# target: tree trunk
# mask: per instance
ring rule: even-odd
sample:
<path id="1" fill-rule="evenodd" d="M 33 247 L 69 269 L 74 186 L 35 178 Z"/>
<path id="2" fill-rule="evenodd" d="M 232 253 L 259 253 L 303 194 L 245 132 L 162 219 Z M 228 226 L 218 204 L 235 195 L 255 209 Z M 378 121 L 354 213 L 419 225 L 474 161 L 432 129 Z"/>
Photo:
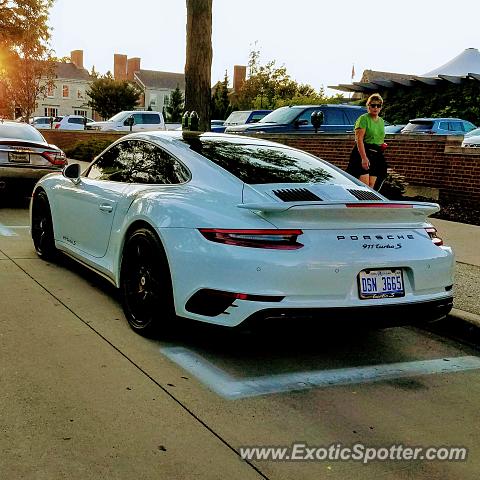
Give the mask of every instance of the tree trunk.
<path id="1" fill-rule="evenodd" d="M 186 0 L 187 12 L 186 47 L 185 82 L 185 110 L 189 112 L 196 111 L 199 116 L 199 129 L 202 131 L 209 131 L 211 114 L 210 109 L 211 91 L 212 35 L 212 0 Z"/>

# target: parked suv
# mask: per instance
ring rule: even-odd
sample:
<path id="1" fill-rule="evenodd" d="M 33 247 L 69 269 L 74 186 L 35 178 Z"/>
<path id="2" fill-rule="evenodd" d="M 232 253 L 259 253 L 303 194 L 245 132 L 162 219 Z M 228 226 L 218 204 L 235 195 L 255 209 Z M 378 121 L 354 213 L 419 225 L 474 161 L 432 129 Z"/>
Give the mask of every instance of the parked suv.
<path id="1" fill-rule="evenodd" d="M 340 104 L 324 104 L 318 105 L 287 106 L 279 108 L 267 115 L 255 124 L 234 126 L 228 126 L 224 133 L 314 133 L 315 129 L 311 122 L 311 116 L 313 112 L 320 111 L 324 114 L 323 122 L 318 131 L 326 133 L 338 133 L 353 132 L 355 121 L 362 114 L 367 112 L 365 107 Z"/>
<path id="2" fill-rule="evenodd" d="M 268 114 L 272 112 L 272 110 L 246 110 L 244 111 L 235 111 L 230 114 L 223 124 L 216 126 L 212 125 L 211 130 L 212 132 L 221 133 L 225 132 L 226 127 L 231 126 L 242 125 L 247 124 L 256 123 L 266 116 Z"/>
<path id="3" fill-rule="evenodd" d="M 132 131 L 155 130 L 166 130 L 165 122 L 161 112 L 149 111 L 122 111 L 115 115 L 107 121 L 97 122 L 93 122 L 87 125 L 87 130 L 114 131 L 130 131 L 129 119 L 133 119 Z"/>
<path id="4" fill-rule="evenodd" d="M 476 128 L 475 125 L 468 121 L 457 118 L 417 118 L 409 121 L 409 122 L 400 132 L 404 134 L 426 134 L 449 135 L 462 135 Z"/>

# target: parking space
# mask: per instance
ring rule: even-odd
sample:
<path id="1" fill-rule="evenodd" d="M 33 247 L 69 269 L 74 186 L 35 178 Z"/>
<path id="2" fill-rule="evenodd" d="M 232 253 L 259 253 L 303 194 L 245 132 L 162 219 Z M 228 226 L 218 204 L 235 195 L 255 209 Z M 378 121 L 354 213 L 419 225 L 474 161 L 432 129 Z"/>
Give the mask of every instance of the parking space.
<path id="1" fill-rule="evenodd" d="M 40 457 L 40 447 L 53 439 L 61 444 L 62 455 L 72 455 L 89 472 L 82 478 L 94 478 L 102 468 L 89 465 L 104 456 L 114 478 L 125 478 L 134 471 L 123 466 L 140 458 L 143 478 L 159 478 L 158 471 L 167 475 L 176 462 L 209 478 L 255 478 L 356 478 L 360 479 L 439 478 L 475 479 L 479 466 L 479 433 L 475 423 L 465 419 L 476 418 L 480 396 L 480 359 L 477 351 L 415 328 L 396 328 L 378 331 L 358 330 L 352 332 L 325 329 L 322 325 L 287 325 L 237 332 L 182 322 L 176 332 L 158 341 L 137 336 L 127 325 L 114 287 L 65 258 L 54 264 L 37 259 L 29 237 L 27 209 L 0 210 L 0 283 L 4 285 L 0 311 L 2 330 L 4 377 L 16 380 L 8 387 L 8 398 L 17 400 L 17 407 L 1 405 L 6 413 L 8 436 L 18 450 L 32 441 L 19 439 L 34 432 L 40 445 L 32 451 Z M 378 462 L 363 466 L 350 462 L 241 462 L 235 453 L 241 445 L 289 445 L 300 440 L 310 445 L 348 444 L 387 445 L 398 443 L 413 445 L 466 445 L 470 450 L 468 463 Z M 27 412 L 34 427 L 27 427 L 16 420 Z M 116 475 L 115 461 L 122 460 L 121 476 Z M 51 478 L 57 478 L 61 468 L 50 467 Z M 93 432 L 101 428 L 107 441 Z M 202 463 L 207 458 L 215 458 L 215 462 Z M 214 469 L 223 464 L 224 471 Z M 88 463 L 81 455 L 90 456 Z"/>

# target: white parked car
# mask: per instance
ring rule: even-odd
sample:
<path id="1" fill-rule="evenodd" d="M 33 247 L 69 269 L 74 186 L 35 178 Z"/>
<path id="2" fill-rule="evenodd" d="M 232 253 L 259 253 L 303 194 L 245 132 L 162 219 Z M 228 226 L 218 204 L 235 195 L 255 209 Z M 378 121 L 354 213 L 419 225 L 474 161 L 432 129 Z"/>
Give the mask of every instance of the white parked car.
<path id="1" fill-rule="evenodd" d="M 161 112 L 149 111 L 122 111 L 106 121 L 90 123 L 87 127 L 87 129 L 103 131 L 130 131 L 130 122 L 132 122 L 132 131 L 159 130 L 166 130 L 165 122 Z"/>
<path id="2" fill-rule="evenodd" d="M 51 129 L 52 127 L 52 117 L 45 116 L 43 117 L 33 117 L 29 123 L 33 126 L 38 129 Z"/>
<path id="3" fill-rule="evenodd" d="M 454 260 L 451 248 L 443 244 L 427 217 L 440 209 L 437 204 L 414 202 L 393 202 L 323 160 L 302 151 L 264 140 L 224 134 L 170 131 L 130 134 L 115 142 L 96 158 L 81 175 L 78 164 L 69 165 L 61 175 L 49 175 L 37 183 L 31 206 L 31 222 L 33 243 L 39 256 L 48 259 L 61 251 L 94 270 L 120 288 L 126 317 L 134 331 L 144 333 L 165 330 L 177 316 L 232 327 L 249 320 L 261 322 L 267 319 L 297 319 L 306 317 L 317 323 L 352 318 L 358 325 L 407 323 L 441 318 L 451 310 Z"/>
<path id="4" fill-rule="evenodd" d="M 480 128 L 475 128 L 477 129 L 472 130 L 466 134 L 462 142 L 462 147 L 466 147 L 479 148 L 480 146 Z"/>
<path id="5" fill-rule="evenodd" d="M 10 196 L 30 195 L 36 182 L 43 176 L 53 172 L 58 175 L 67 163 L 65 153 L 55 145 L 49 144 L 38 130 L 29 124 L 14 121 L 0 120 L 0 194 L 9 191 Z"/>
<path id="6" fill-rule="evenodd" d="M 95 121 L 90 118 L 84 116 L 78 115 L 67 115 L 65 116 L 61 116 L 55 117 L 53 125 L 54 129 L 69 130 L 84 130 L 85 122 L 85 118 L 87 125 Z"/>

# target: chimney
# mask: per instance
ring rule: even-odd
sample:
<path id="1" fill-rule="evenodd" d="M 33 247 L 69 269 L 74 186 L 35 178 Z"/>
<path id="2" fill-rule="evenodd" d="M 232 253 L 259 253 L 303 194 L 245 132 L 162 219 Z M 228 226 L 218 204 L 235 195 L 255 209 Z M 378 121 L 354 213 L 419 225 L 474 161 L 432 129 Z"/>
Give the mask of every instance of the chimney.
<path id="1" fill-rule="evenodd" d="M 246 78 L 246 66 L 235 65 L 234 67 L 233 84 L 233 91 L 238 92 L 241 88 L 245 82 Z"/>
<path id="2" fill-rule="evenodd" d="M 77 68 L 82 69 L 84 68 L 83 63 L 83 50 L 73 50 L 75 51 L 71 51 L 70 57 L 72 62 Z"/>
<path id="3" fill-rule="evenodd" d="M 134 79 L 134 73 L 140 71 L 140 64 L 141 60 L 138 56 L 133 58 L 129 58 L 127 61 L 127 79 L 133 81 Z"/>
<path id="4" fill-rule="evenodd" d="M 126 55 L 118 54 L 114 54 L 114 79 L 117 80 L 126 80 L 127 76 L 127 57 Z"/>

